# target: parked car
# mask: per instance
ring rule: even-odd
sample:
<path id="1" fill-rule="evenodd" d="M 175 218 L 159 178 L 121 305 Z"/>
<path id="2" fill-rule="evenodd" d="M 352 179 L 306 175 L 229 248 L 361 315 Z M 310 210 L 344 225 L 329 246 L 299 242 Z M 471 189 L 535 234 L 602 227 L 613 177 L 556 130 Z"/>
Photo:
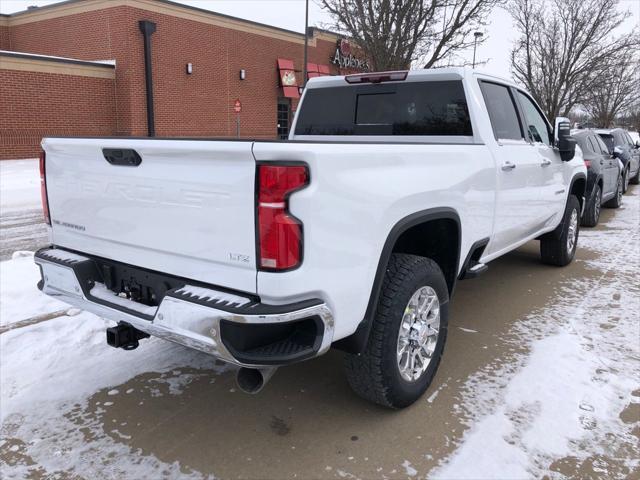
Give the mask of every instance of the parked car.
<path id="1" fill-rule="evenodd" d="M 601 129 L 595 130 L 604 141 L 611 153 L 618 155 L 624 166 L 623 175 L 624 192 L 626 193 L 629 183 L 637 184 L 640 183 L 640 146 L 633 141 L 626 130 L 619 128 L 605 130 Z"/>
<path id="2" fill-rule="evenodd" d="M 582 215 L 582 225 L 589 227 L 596 226 L 599 219 L 601 205 L 617 208 L 621 205 L 623 193 L 623 182 L 621 164 L 617 158 L 610 154 L 607 146 L 597 133 L 591 130 L 576 130 L 571 132 L 582 152 L 585 164 L 587 168 L 587 182 L 585 208 Z"/>
<path id="3" fill-rule="evenodd" d="M 456 68 L 314 78 L 306 86 L 288 141 L 103 138 L 47 138 L 43 139 L 42 176 L 43 204 L 48 215 L 51 245 L 34 256 L 42 271 L 42 292 L 119 323 L 106 332 L 109 345 L 131 349 L 150 334 L 197 349 L 239 366 L 237 381 L 243 391 L 258 392 L 277 367 L 313 358 L 333 347 L 346 351 L 345 370 L 350 384 L 361 397 L 397 409 L 416 401 L 432 381 L 442 356 L 447 333 L 450 301 L 458 281 L 480 275 L 489 262 L 533 239 L 539 239 L 542 262 L 560 267 L 571 263 L 576 251 L 587 177 L 583 157 L 571 136 L 569 119 L 558 118 L 552 126 L 528 92 L 506 80 Z"/>

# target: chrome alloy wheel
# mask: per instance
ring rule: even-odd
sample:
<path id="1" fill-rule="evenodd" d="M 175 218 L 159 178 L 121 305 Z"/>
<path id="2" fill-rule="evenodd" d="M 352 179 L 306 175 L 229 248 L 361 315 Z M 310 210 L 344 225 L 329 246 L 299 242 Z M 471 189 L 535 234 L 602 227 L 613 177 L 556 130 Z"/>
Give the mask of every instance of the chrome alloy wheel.
<path id="1" fill-rule="evenodd" d="M 576 209 L 574 209 L 571 214 L 570 220 L 569 221 L 569 225 L 567 239 L 567 251 L 570 256 L 572 252 L 576 243 L 578 231 L 578 213 Z"/>
<path id="2" fill-rule="evenodd" d="M 598 189 L 597 187 L 594 201 L 595 203 L 595 216 L 596 222 L 599 218 L 601 206 L 601 195 L 599 187 Z"/>
<path id="3" fill-rule="evenodd" d="M 400 373 L 403 379 L 412 382 L 417 381 L 427 369 L 435 350 L 440 330 L 440 304 L 435 290 L 428 286 L 423 286 L 414 293 L 405 308 L 399 331 L 397 343 L 397 360 Z"/>

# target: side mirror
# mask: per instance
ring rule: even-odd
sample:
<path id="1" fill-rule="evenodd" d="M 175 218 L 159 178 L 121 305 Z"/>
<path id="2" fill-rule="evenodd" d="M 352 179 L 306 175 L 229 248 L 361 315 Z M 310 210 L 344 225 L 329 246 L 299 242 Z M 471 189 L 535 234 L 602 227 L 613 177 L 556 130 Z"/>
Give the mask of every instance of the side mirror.
<path id="1" fill-rule="evenodd" d="M 623 153 L 622 149 L 620 147 L 616 146 L 615 148 L 614 146 L 613 155 L 612 153 L 613 158 L 621 158 L 621 157 Z"/>
<path id="2" fill-rule="evenodd" d="M 640 149 L 640 140 L 637 140 L 635 143 L 635 147 L 636 149 Z"/>
<path id="3" fill-rule="evenodd" d="M 576 145 L 576 140 L 570 135 L 570 126 L 571 124 L 569 119 L 565 117 L 558 117 L 555 119 L 554 134 L 554 143 L 559 152 L 562 161 L 569 161 L 573 159 L 575 155 Z"/>

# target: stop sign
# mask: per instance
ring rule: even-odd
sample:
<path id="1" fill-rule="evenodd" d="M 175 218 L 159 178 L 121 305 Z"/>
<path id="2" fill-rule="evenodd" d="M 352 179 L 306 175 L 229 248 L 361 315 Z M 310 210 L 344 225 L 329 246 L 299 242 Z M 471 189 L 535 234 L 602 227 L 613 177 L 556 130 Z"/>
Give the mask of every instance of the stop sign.
<path id="1" fill-rule="evenodd" d="M 240 100 L 238 99 L 236 99 L 234 103 L 234 110 L 236 113 L 240 113 L 242 109 L 242 105 Z"/>

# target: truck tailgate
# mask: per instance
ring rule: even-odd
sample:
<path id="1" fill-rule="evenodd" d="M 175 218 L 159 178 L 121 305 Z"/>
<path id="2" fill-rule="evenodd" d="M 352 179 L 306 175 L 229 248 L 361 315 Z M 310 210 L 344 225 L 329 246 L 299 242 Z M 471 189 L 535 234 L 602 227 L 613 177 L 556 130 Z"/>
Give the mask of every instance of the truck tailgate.
<path id="1" fill-rule="evenodd" d="M 255 228 L 255 166 L 251 142 L 178 140 L 46 138 L 42 144 L 46 154 L 46 181 L 52 225 L 52 244 L 157 271 L 243 291 L 256 293 Z M 106 149 L 134 149 L 142 160 L 136 167 L 109 163 L 102 151 Z"/>

